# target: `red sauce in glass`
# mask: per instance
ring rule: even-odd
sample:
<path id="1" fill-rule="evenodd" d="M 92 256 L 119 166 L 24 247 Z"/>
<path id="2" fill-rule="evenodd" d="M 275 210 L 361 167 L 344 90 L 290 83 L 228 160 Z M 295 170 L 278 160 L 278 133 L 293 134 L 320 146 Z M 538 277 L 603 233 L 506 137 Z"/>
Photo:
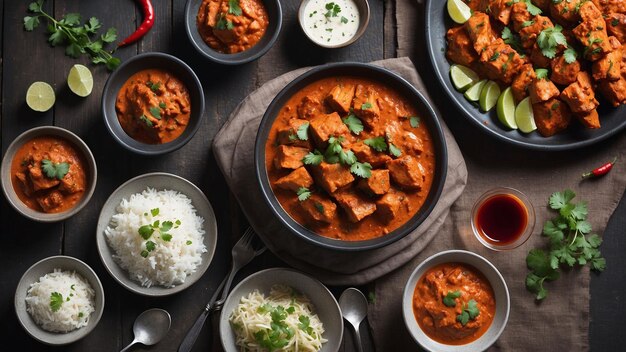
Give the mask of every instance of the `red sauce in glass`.
<path id="1" fill-rule="evenodd" d="M 522 201 L 515 196 L 510 194 L 499 194 L 491 197 L 484 201 L 480 206 L 476 215 L 475 221 L 478 231 L 485 240 L 496 245 L 506 245 L 514 242 L 523 234 L 528 222 L 528 212 Z"/>

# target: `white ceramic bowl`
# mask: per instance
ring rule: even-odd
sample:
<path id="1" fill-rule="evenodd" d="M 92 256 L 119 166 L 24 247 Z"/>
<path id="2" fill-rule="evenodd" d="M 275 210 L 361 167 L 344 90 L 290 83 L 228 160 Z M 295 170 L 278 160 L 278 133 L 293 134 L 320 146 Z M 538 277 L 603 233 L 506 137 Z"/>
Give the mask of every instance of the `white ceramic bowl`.
<path id="1" fill-rule="evenodd" d="M 229 316 L 239 303 L 242 297 L 247 295 L 255 289 L 268 296 L 273 285 L 280 284 L 288 286 L 307 296 L 315 307 L 315 312 L 323 323 L 325 332 L 322 336 L 328 340 L 319 352 L 337 352 L 341 345 L 343 333 L 343 322 L 340 308 L 332 293 L 319 281 L 295 270 L 284 268 L 272 268 L 263 270 L 249 276 L 240 282 L 230 293 L 221 310 L 220 323 L 220 336 L 223 348 L 227 352 L 235 352 L 239 351 L 235 343 L 235 335 L 229 321 Z"/>
<path id="2" fill-rule="evenodd" d="M 165 296 L 177 293 L 191 286 L 206 272 L 213 257 L 217 241 L 217 225 L 215 216 L 210 203 L 202 191 L 189 181 L 179 176 L 167 173 L 156 172 L 138 176 L 126 182 L 117 188 L 106 201 L 101 211 L 98 221 L 96 238 L 99 255 L 106 269 L 116 281 L 125 288 L 135 293 L 146 296 Z M 170 288 L 159 286 L 143 287 L 139 282 L 132 279 L 127 271 L 121 268 L 112 257 L 114 252 L 107 243 L 104 232 L 122 199 L 127 199 L 133 194 L 142 192 L 149 187 L 159 190 L 174 190 L 186 195 L 190 199 L 198 215 L 203 218 L 204 243 L 208 251 L 202 254 L 202 263 L 197 267 L 196 271 L 187 277 L 184 283 Z"/>
<path id="3" fill-rule="evenodd" d="M 72 343 L 81 339 L 90 333 L 97 325 L 103 313 L 105 300 L 103 287 L 99 279 L 96 274 L 87 264 L 80 260 L 72 257 L 60 255 L 49 257 L 39 261 L 26 270 L 19 282 L 16 290 L 14 302 L 17 316 L 20 323 L 27 333 L 40 342 L 50 345 L 64 345 Z M 26 310 L 26 303 L 25 299 L 30 285 L 38 281 L 43 276 L 54 271 L 54 269 L 58 269 L 74 271 L 88 281 L 95 293 L 95 310 L 91 315 L 90 319 L 87 325 L 83 327 L 67 333 L 57 333 L 46 331 L 36 324 L 30 315 Z"/>
<path id="4" fill-rule="evenodd" d="M 403 316 L 406 326 L 414 340 L 427 351 L 450 352 L 483 351 L 490 347 L 499 337 L 503 331 L 508 320 L 510 308 L 510 298 L 506 282 L 495 266 L 481 256 L 468 251 L 458 250 L 451 250 L 438 253 L 428 258 L 417 266 L 409 278 L 404 290 L 402 305 Z M 413 308 L 413 296 L 416 285 L 425 272 L 436 265 L 451 262 L 463 263 L 471 265 L 483 274 L 489 282 L 494 292 L 496 305 L 495 315 L 489 328 L 482 336 L 468 344 L 460 345 L 446 345 L 433 340 L 422 331 L 415 318 Z"/>

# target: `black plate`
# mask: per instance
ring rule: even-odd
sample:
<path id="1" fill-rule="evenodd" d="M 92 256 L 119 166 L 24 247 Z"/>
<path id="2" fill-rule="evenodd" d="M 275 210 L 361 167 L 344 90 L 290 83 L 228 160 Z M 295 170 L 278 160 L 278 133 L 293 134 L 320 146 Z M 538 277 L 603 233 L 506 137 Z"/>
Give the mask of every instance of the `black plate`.
<path id="1" fill-rule="evenodd" d="M 617 133 L 626 127 L 626 106 L 614 108 L 599 96 L 600 106 L 598 110 L 602 127 L 596 130 L 587 129 L 576 121 L 572 121 L 572 125 L 565 131 L 551 137 L 543 137 L 537 132 L 525 134 L 515 130 L 511 131 L 504 127 L 498 120 L 495 108 L 489 113 L 483 113 L 474 105 L 464 98 L 463 94 L 457 91 L 452 84 L 449 73 L 450 65 L 445 55 L 447 46 L 445 36 L 447 30 L 456 24 L 449 17 L 446 6 L 446 1 L 436 0 L 427 0 L 425 7 L 425 33 L 429 56 L 436 75 L 444 90 L 451 100 L 463 113 L 467 118 L 489 134 L 505 142 L 526 148 L 538 150 L 566 150 L 591 145 L 607 138 Z"/>
<path id="2" fill-rule="evenodd" d="M 256 139 L 255 150 L 255 172 L 264 198 L 276 217 L 294 234 L 313 244 L 333 250 L 354 251 L 362 251 L 382 247 L 401 239 L 412 231 L 426 219 L 433 209 L 441 194 L 446 177 L 447 165 L 447 149 L 445 140 L 438 117 L 426 99 L 407 81 L 393 72 L 381 67 L 362 63 L 336 63 L 317 67 L 305 73 L 294 80 L 279 92 L 268 107 L 260 124 Z M 430 191 L 421 209 L 401 227 L 379 238 L 361 241 L 347 241 L 337 240 L 321 236 L 294 221 L 282 207 L 274 195 L 269 182 L 265 164 L 265 147 L 271 127 L 276 117 L 283 106 L 294 94 L 308 85 L 321 79 L 335 76 L 353 76 L 371 79 L 391 87 L 414 103 L 418 109 L 423 122 L 423 126 L 427 126 L 432 137 L 435 150 L 436 160 L 435 172 Z"/>

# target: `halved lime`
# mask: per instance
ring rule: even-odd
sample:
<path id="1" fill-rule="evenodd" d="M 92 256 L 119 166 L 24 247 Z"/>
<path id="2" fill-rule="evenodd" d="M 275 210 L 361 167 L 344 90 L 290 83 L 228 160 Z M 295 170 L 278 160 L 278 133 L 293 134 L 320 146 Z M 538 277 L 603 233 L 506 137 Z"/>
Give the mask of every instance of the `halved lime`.
<path id="1" fill-rule="evenodd" d="M 482 89 L 487 82 L 487 80 L 486 79 L 475 83 L 467 90 L 466 90 L 464 94 L 465 98 L 472 102 L 476 102 L 479 100 Z"/>
<path id="2" fill-rule="evenodd" d="M 488 81 L 482 88 L 479 100 L 479 105 L 482 111 L 486 112 L 491 110 L 496 104 L 501 92 L 499 87 L 497 83 L 493 81 Z"/>
<path id="3" fill-rule="evenodd" d="M 47 83 L 38 81 L 31 84 L 27 91 L 26 96 L 26 102 L 29 107 L 34 111 L 43 112 L 47 111 L 54 105 L 55 101 L 55 94 L 53 88 Z"/>
<path id="4" fill-rule="evenodd" d="M 507 128 L 514 129 L 518 128 L 515 118 L 515 111 L 516 109 L 515 102 L 511 88 L 512 87 L 507 87 L 500 95 L 497 102 L 497 112 L 498 118 Z"/>
<path id="5" fill-rule="evenodd" d="M 480 79 L 477 73 L 471 69 L 465 66 L 455 64 L 451 66 L 450 71 L 451 79 L 456 89 L 460 91 L 464 91 Z"/>
<path id="6" fill-rule="evenodd" d="M 471 10 L 468 5 L 460 0 L 447 0 L 447 9 L 449 14 L 453 21 L 459 24 L 465 23 L 472 15 Z"/>
<path id="7" fill-rule="evenodd" d="M 83 65 L 75 64 L 70 70 L 67 78 L 67 82 L 69 87 L 72 92 L 81 97 L 85 97 L 91 94 L 93 87 L 93 77 L 89 69 Z"/>
<path id="8" fill-rule="evenodd" d="M 517 106 L 515 110 L 515 121 L 518 126 L 519 130 L 525 133 L 529 133 L 537 129 L 534 119 L 534 115 L 531 102 L 530 101 L 530 97 L 525 97 Z"/>

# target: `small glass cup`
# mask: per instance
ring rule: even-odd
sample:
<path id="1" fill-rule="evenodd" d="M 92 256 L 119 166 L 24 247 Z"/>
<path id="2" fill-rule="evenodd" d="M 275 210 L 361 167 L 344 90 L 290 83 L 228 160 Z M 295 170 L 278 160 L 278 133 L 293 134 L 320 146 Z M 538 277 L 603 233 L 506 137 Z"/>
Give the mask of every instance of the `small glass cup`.
<path id="1" fill-rule="evenodd" d="M 481 196 L 475 203 L 472 210 L 471 224 L 472 230 L 476 238 L 486 247 L 492 250 L 499 251 L 510 250 L 518 247 L 527 241 L 533 231 L 535 224 L 535 213 L 532 204 L 526 196 L 521 192 L 515 189 L 507 187 L 498 187 L 488 191 Z M 526 217 L 525 226 L 513 240 L 503 243 L 501 243 L 485 232 L 478 220 L 479 213 L 482 207 L 486 205 L 487 201 L 494 200 L 501 197 L 506 197 L 518 203 Z"/>

